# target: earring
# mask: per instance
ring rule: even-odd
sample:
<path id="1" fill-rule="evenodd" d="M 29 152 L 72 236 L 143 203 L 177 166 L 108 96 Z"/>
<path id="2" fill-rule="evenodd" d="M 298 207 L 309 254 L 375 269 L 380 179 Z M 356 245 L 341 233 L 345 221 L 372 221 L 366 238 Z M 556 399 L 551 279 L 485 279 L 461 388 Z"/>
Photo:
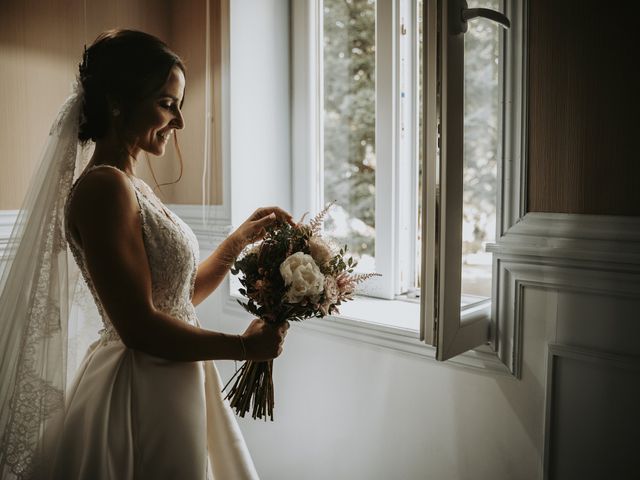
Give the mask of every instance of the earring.
<path id="1" fill-rule="evenodd" d="M 114 108 L 112 111 L 112 115 L 115 117 L 119 116 L 120 114 L 120 110 L 118 108 Z"/>

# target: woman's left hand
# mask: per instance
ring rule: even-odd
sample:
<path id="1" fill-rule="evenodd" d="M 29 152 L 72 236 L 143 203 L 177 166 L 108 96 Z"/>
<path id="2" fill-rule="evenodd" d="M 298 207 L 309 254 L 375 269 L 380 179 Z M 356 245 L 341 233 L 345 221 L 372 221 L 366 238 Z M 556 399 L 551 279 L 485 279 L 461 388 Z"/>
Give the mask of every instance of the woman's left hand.
<path id="1" fill-rule="evenodd" d="M 266 233 L 266 227 L 279 220 L 288 223 L 293 226 L 296 224 L 293 221 L 292 217 L 289 213 L 278 207 L 277 206 L 259 208 L 242 224 L 232 233 L 239 245 L 243 248 L 251 243 L 255 242 L 263 238 Z"/>

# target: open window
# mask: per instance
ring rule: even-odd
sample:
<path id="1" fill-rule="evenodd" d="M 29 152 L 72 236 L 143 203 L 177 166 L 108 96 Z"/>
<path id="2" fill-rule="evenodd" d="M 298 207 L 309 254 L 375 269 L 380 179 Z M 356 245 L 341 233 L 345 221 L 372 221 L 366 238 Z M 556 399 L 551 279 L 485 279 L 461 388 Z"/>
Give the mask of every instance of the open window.
<path id="1" fill-rule="evenodd" d="M 513 371 L 508 342 L 498 342 L 499 336 L 515 330 L 501 327 L 496 308 L 499 293 L 496 263 L 486 248 L 522 215 L 521 177 L 523 116 L 523 4 L 512 0 L 475 0 L 468 5 L 461 0 L 307 0 L 292 3 L 293 72 L 292 125 L 293 212 L 297 215 L 320 210 L 329 201 L 338 201 L 325 226 L 325 234 L 354 253 L 364 271 L 376 271 L 384 275 L 363 286 L 360 299 L 347 305 L 373 305 L 360 310 L 360 326 L 369 323 L 414 331 L 414 338 L 436 347 L 436 359 L 446 360 L 483 344 Z M 512 24 L 508 30 L 494 20 Z"/>
<path id="2" fill-rule="evenodd" d="M 514 196 L 515 160 L 521 160 L 521 142 L 522 52 L 522 10 L 508 7 L 520 2 L 501 2 L 497 0 L 474 1 L 469 7 L 465 0 L 434 1 L 424 0 L 425 31 L 423 112 L 425 117 L 423 196 L 423 282 L 421 339 L 436 347 L 437 360 L 446 360 L 478 346 L 488 344 L 514 372 L 512 353 L 498 343 L 499 318 L 496 303 L 498 295 L 497 268 L 486 248 L 510 226 L 512 211 L 521 209 L 520 196 Z"/>

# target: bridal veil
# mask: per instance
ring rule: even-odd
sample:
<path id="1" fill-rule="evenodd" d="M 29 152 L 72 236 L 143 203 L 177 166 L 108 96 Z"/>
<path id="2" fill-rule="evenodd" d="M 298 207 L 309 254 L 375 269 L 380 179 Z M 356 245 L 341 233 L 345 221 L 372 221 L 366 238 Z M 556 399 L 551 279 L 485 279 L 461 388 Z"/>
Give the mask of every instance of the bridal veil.
<path id="1" fill-rule="evenodd" d="M 47 142 L 12 230 L 9 241 L 0 261 L 0 480 L 28 478 L 49 448 L 55 445 L 55 423 L 61 421 L 64 408 L 64 395 L 68 371 L 72 372 L 74 360 L 68 354 L 70 347 L 74 347 L 72 319 L 78 310 L 83 284 L 79 271 L 68 249 L 64 233 L 64 205 L 73 181 L 86 166 L 90 152 L 77 141 L 83 97 L 81 88 L 77 83 L 73 93 L 63 105 L 51 128 Z"/>

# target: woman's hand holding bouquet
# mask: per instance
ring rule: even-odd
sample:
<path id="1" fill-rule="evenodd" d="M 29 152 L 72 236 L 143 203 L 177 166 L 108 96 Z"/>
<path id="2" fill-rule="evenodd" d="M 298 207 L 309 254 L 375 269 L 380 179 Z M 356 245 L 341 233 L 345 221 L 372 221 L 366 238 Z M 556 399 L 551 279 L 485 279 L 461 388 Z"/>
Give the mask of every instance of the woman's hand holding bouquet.
<path id="1" fill-rule="evenodd" d="M 254 319 L 250 324 L 242 335 L 243 348 L 245 358 L 242 360 L 261 361 L 266 361 L 278 357 L 282 352 L 282 344 L 288 328 L 289 328 L 289 322 L 284 322 L 279 325 L 273 325 L 261 319 Z"/>

